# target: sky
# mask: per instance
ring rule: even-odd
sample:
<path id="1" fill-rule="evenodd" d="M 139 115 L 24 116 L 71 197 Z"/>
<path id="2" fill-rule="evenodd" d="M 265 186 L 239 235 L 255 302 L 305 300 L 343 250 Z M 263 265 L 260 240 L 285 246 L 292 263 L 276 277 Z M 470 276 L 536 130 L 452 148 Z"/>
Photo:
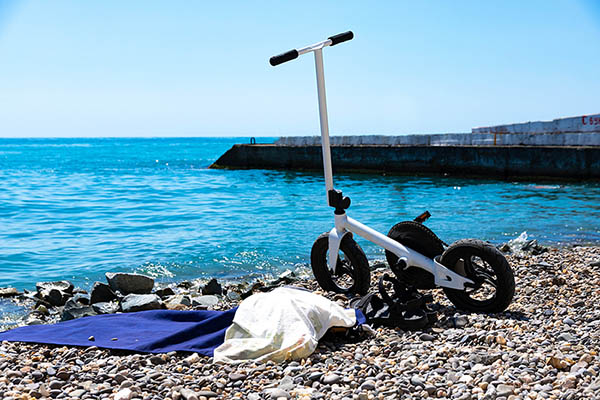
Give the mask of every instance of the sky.
<path id="1" fill-rule="evenodd" d="M 600 0 L 486 1 L 213 1 L 28 1 L 0 0 L 0 137 L 268 136 L 317 135 L 319 130 L 314 63 L 311 53 L 275 68 L 268 65 L 269 56 L 313 43 L 351 29 L 356 39 L 324 50 L 324 60 L 330 128 L 333 135 L 383 134 L 387 135 L 468 132 L 474 127 L 600 113 Z"/>

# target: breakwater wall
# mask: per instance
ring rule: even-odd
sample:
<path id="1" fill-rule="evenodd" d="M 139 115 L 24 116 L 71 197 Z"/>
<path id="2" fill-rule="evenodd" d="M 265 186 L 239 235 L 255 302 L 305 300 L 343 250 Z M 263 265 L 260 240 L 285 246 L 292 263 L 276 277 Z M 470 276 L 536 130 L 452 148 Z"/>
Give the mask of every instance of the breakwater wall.
<path id="1" fill-rule="evenodd" d="M 376 135 L 334 136 L 330 136 L 331 146 L 360 146 L 364 145 L 383 146 L 600 146 L 600 132 L 556 133 L 525 133 L 493 132 L 489 131 L 478 133 L 458 133 L 392 136 Z M 319 146 L 321 142 L 320 136 L 302 136 L 300 137 L 282 137 L 274 143 L 279 146 Z"/>
<path id="2" fill-rule="evenodd" d="M 472 133 L 476 134 L 487 133 L 527 134 L 543 134 L 548 133 L 552 134 L 571 133 L 583 133 L 600 132 L 600 114 L 585 115 L 555 119 L 550 121 L 538 121 L 500 125 L 485 127 L 472 128 Z"/>
<path id="3" fill-rule="evenodd" d="M 557 146 L 406 146 L 355 145 L 353 146 L 332 146 L 332 159 L 334 170 L 372 172 L 440 174 L 483 176 L 498 178 L 523 177 L 538 177 L 600 180 L 600 146 L 579 146 L 575 147 Z M 270 144 L 272 145 L 235 145 L 218 159 L 210 168 L 255 169 L 322 170 L 322 158 L 321 147 L 316 145 L 290 146 Z"/>

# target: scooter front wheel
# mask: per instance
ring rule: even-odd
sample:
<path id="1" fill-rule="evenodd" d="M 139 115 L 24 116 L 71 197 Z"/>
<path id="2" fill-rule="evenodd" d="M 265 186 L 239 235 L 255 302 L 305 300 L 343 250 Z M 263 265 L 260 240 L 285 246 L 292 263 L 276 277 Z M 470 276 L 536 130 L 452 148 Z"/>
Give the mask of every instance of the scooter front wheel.
<path id="1" fill-rule="evenodd" d="M 311 264 L 314 276 L 319 284 L 324 290 L 347 294 L 351 293 L 363 295 L 368 292 L 370 285 L 370 273 L 368 261 L 363 251 L 353 238 L 351 233 L 347 233 L 343 238 L 340 245 L 335 272 L 334 274 L 328 263 L 329 238 L 328 233 L 323 233 L 313 244 L 311 252 Z"/>
<path id="2" fill-rule="evenodd" d="M 503 311 L 511 304 L 515 291 L 515 281 L 513 272 L 503 254 L 491 244 L 476 239 L 463 239 L 452 244 L 443 252 L 440 263 L 457 273 L 472 280 L 475 284 L 460 290 L 445 288 L 443 289 L 448 298 L 457 308 L 475 312 L 494 313 Z"/>

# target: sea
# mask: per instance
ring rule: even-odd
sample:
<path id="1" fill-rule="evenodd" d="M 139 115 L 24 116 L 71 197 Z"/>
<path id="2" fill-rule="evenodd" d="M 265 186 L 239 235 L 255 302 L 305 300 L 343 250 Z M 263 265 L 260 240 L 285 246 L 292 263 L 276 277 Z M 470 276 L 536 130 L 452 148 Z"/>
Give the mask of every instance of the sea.
<path id="1" fill-rule="evenodd" d="M 121 271 L 147 274 L 164 283 L 208 277 L 236 280 L 275 276 L 284 271 L 308 267 L 312 243 L 318 235 L 332 228 L 333 214 L 326 204 L 324 180 L 321 173 L 277 170 L 236 170 L 208 169 L 212 162 L 236 143 L 249 143 L 250 137 L 231 138 L 104 138 L 0 139 L 0 286 L 34 290 L 36 282 L 67 279 L 83 289 L 89 289 L 94 281 L 105 281 L 104 273 Z M 600 184 L 591 182 L 523 181 L 465 178 L 439 175 L 425 176 L 335 173 L 335 185 L 353 200 L 348 215 L 385 234 L 396 222 L 412 219 L 427 210 L 433 215 L 426 224 L 448 243 L 463 238 L 478 238 L 498 244 L 513 239 L 523 233 L 545 245 L 560 246 L 576 244 L 600 243 Z M 383 249 L 357 238 L 371 261 L 384 259 Z M 272 143 L 276 138 L 257 138 L 257 143 Z"/>

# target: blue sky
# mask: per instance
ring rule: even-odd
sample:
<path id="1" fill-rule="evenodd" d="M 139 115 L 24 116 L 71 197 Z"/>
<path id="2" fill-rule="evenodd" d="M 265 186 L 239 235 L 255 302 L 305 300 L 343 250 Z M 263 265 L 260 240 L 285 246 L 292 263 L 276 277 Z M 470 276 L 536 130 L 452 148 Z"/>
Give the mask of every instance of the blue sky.
<path id="1" fill-rule="evenodd" d="M 476 126 L 547 119 L 600 112 L 600 45 L 600 2 L 593 0 L 547 1 L 388 1 L 301 2 L 167 1 L 24 1 L 0 0 L 0 137 L 71 136 L 270 136 L 319 134 L 313 58 L 308 55 L 273 69 L 268 63 L 269 56 L 315 42 L 337 33 L 353 29 L 355 40 L 325 50 L 325 69 L 331 130 L 333 134 L 389 134 L 465 132 Z"/>

